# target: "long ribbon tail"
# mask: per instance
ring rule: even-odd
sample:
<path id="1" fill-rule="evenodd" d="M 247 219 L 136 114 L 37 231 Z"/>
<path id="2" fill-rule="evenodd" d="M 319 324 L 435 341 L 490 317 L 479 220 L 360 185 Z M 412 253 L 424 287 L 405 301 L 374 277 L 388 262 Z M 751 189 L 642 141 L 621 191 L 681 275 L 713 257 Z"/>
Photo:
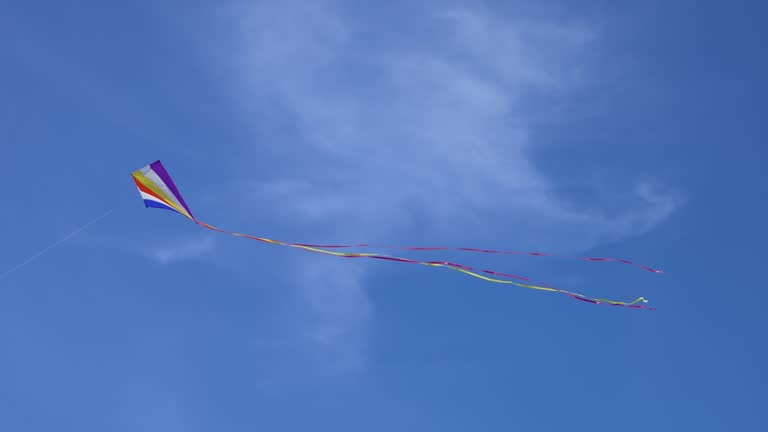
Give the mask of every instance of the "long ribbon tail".
<path id="1" fill-rule="evenodd" d="M 276 240 L 228 231 L 220 229 L 203 222 L 195 220 L 198 225 L 217 232 L 276 245 L 291 247 L 317 253 L 347 258 L 364 258 L 377 259 L 416 264 L 434 267 L 443 267 L 490 282 L 514 285 L 523 288 L 564 294 L 574 299 L 594 304 L 626 307 L 639 309 L 656 310 L 641 304 L 648 301 L 643 297 L 639 297 L 630 302 L 617 301 L 609 299 L 591 297 L 581 294 L 560 289 L 555 287 L 520 283 L 509 280 L 499 279 L 479 274 L 483 273 L 501 277 L 519 279 L 523 277 L 488 270 L 484 270 L 445 261 L 419 261 L 406 258 L 372 253 L 359 253 L 337 252 L 323 249 L 322 247 L 308 244 L 288 243 Z M 336 246 L 340 247 L 353 247 L 351 246 Z"/>
<path id="2" fill-rule="evenodd" d="M 292 245 L 331 249 L 357 248 L 395 249 L 400 250 L 427 251 L 455 250 L 479 253 L 511 255 L 523 255 L 545 257 L 543 256 L 577 259 L 585 261 L 598 262 L 616 262 L 634 266 L 646 271 L 659 274 L 664 272 L 658 269 L 624 259 L 605 257 L 594 257 L 574 256 L 537 252 L 509 251 L 463 247 L 427 247 L 407 246 L 403 247 L 395 246 L 366 244 L 346 245 L 330 245 L 299 243 L 288 243 Z"/>

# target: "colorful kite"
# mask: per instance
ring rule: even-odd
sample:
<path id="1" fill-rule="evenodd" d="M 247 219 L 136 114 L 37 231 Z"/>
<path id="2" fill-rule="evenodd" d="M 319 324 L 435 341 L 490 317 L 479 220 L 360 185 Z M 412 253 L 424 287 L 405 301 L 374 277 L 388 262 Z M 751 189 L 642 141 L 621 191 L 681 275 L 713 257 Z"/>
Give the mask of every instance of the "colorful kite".
<path id="1" fill-rule="evenodd" d="M 156 161 L 134 172 L 132 176 L 146 207 L 160 208 L 176 212 L 186 217 L 198 225 L 217 232 L 272 244 L 291 247 L 313 252 L 347 258 L 365 258 L 378 259 L 436 267 L 443 267 L 491 282 L 509 284 L 528 289 L 560 293 L 577 300 L 595 304 L 654 310 L 640 303 L 648 303 L 644 297 L 640 297 L 630 302 L 624 302 L 601 298 L 595 298 L 557 288 L 544 283 L 536 283 L 522 276 L 475 268 L 446 261 L 421 261 L 399 257 L 374 253 L 337 252 L 327 249 L 360 248 L 383 248 L 407 250 L 458 250 L 470 252 L 496 254 L 524 254 L 534 256 L 555 256 L 557 255 L 534 252 L 524 252 L 504 251 L 470 248 L 430 247 L 406 247 L 378 246 L 367 244 L 345 245 L 324 245 L 301 243 L 290 243 L 223 230 L 198 220 L 193 215 L 170 176 L 160 161 Z M 653 273 L 662 273 L 659 270 L 622 259 L 586 257 L 576 257 L 588 261 L 609 261 L 632 265 Z M 508 279 L 522 280 L 529 283 L 516 282 Z"/>

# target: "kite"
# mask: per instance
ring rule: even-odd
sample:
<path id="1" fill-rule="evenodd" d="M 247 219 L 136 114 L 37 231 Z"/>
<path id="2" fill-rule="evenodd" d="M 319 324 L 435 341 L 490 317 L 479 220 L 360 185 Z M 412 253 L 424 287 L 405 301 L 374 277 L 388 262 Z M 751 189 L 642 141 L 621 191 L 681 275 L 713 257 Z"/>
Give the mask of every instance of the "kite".
<path id="1" fill-rule="evenodd" d="M 158 160 L 133 172 L 132 177 L 147 208 L 158 208 L 178 213 L 200 226 L 216 232 L 266 243 L 300 249 L 311 252 L 346 258 L 368 258 L 445 268 L 475 277 L 489 282 L 507 284 L 527 289 L 564 294 L 574 299 L 594 304 L 652 310 L 656 309 L 643 305 L 648 302 L 643 296 L 628 302 L 593 297 L 557 288 L 545 283 L 535 282 L 528 278 L 511 274 L 476 268 L 446 261 L 423 261 L 375 253 L 343 252 L 335 250 L 354 248 L 383 248 L 418 251 L 437 250 L 457 250 L 476 253 L 516 255 L 523 254 L 533 256 L 558 256 L 558 255 L 536 252 L 519 252 L 472 248 L 432 247 L 405 247 L 379 246 L 367 244 L 345 245 L 329 245 L 286 242 L 224 230 L 201 221 L 194 216 L 162 163 Z M 623 259 L 588 257 L 571 257 L 588 261 L 607 262 L 615 262 L 635 266 L 643 270 L 654 273 L 663 273 L 660 270 Z"/>

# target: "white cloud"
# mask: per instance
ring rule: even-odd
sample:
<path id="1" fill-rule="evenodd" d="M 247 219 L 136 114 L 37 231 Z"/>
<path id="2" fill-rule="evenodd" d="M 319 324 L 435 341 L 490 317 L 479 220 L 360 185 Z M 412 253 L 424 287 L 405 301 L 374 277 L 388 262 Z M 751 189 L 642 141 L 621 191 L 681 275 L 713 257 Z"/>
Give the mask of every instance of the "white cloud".
<path id="1" fill-rule="evenodd" d="M 343 369 L 359 369 L 363 364 L 365 340 L 372 311 L 372 305 L 361 284 L 362 271 L 360 267 L 350 262 L 340 262 L 323 256 L 318 259 L 310 259 L 297 265 L 302 271 L 296 275 L 304 302 L 302 336 L 304 340 L 316 348 L 333 356 L 332 364 Z"/>
<path id="2" fill-rule="evenodd" d="M 240 7 L 231 59 L 239 66 L 238 95 L 247 108 L 277 104 L 291 113 L 303 139 L 291 145 L 293 152 L 306 155 L 306 163 L 256 186 L 257 200 L 271 199 L 282 204 L 277 210 L 297 221 L 328 226 L 343 217 L 343 237 L 358 238 L 410 233 L 417 219 L 429 219 L 434 234 L 444 238 L 460 223 L 495 225 L 489 219 L 533 224 L 530 231 L 551 233 L 540 237 L 516 238 L 517 246 L 540 242 L 534 246 L 582 248 L 649 229 L 680 204 L 671 194 L 661 193 L 652 201 L 637 193 L 631 210 L 575 207 L 556 195 L 558 181 L 543 174 L 530 159 L 530 134 L 540 101 L 567 95 L 569 89 L 579 84 L 590 47 L 597 36 L 587 25 L 555 19 L 515 17 L 480 8 L 423 7 L 414 22 L 396 17 L 361 18 L 348 3 L 331 1 L 298 2 L 249 4 Z"/>
<path id="3" fill-rule="evenodd" d="M 304 155 L 305 162 L 254 186 L 256 198 L 280 203 L 274 210 L 304 224 L 322 224 L 325 239 L 351 238 L 367 241 L 382 237 L 418 236 L 423 239 L 440 238 L 441 244 L 470 237 L 481 248 L 500 233 L 515 234 L 514 248 L 528 247 L 582 249 L 610 240 L 648 231 L 674 211 L 681 202 L 676 196 L 640 185 L 635 189 L 631 206 L 587 208 L 566 202 L 556 193 L 559 180 L 540 171 L 528 154 L 533 143 L 529 138 L 541 101 L 563 97 L 583 80 L 584 59 L 598 36 L 585 24 L 558 19 L 535 18 L 476 7 L 450 7 L 439 1 L 409 8 L 408 14 L 365 17 L 353 2 L 322 1 L 247 2 L 235 7 L 225 55 L 218 59 L 235 65 L 237 98 L 247 110 L 269 106 L 290 112 L 301 138 L 289 151 Z M 348 343 L 344 335 L 364 322 L 371 307 L 359 282 L 360 274 L 339 276 L 334 272 L 318 272 L 313 263 L 307 269 L 306 302 L 324 317 L 311 333 L 314 342 Z"/>
<path id="4" fill-rule="evenodd" d="M 151 247 L 147 253 L 148 256 L 159 263 L 164 264 L 197 258 L 205 255 L 214 249 L 215 243 L 214 238 L 206 236 L 207 237 L 198 237 L 176 241 L 162 245 Z"/>

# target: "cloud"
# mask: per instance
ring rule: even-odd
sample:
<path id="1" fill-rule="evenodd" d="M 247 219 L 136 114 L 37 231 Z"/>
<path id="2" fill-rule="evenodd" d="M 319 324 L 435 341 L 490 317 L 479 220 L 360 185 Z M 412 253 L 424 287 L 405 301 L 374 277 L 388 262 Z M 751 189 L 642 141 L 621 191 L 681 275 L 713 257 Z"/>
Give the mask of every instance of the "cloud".
<path id="1" fill-rule="evenodd" d="M 194 259 L 203 256 L 212 251 L 215 245 L 214 239 L 209 237 L 198 238 L 181 240 L 150 248 L 146 255 L 160 264 L 166 264 L 179 261 Z"/>
<path id="2" fill-rule="evenodd" d="M 365 341 L 368 323 L 372 313 L 372 304 L 364 290 L 361 281 L 363 273 L 361 267 L 347 262 L 330 261 L 326 256 L 319 259 L 311 259 L 296 265 L 303 270 L 295 276 L 301 291 L 303 324 L 300 331 L 303 341 L 332 357 L 332 361 L 327 362 L 345 370 L 359 369 L 363 365 Z"/>
<path id="3" fill-rule="evenodd" d="M 635 185 L 634 195 L 640 203 L 640 209 L 633 213 L 624 214 L 622 218 L 616 221 L 613 226 L 614 234 L 615 238 L 620 238 L 630 233 L 637 235 L 646 233 L 673 214 L 685 201 L 684 197 L 677 191 L 669 190 L 647 182 L 640 182 Z"/>
<path id="4" fill-rule="evenodd" d="M 674 207 L 675 202 L 636 198 L 647 207 L 610 218 L 590 210 L 569 208 L 556 194 L 558 182 L 538 170 L 530 157 L 530 134 L 537 101 L 565 93 L 569 87 L 578 85 L 583 56 L 596 36 L 586 25 L 536 19 L 511 20 L 486 9 L 426 7 L 414 29 L 392 17 L 388 25 L 378 25 L 357 15 L 341 2 L 298 2 L 249 5 L 242 11 L 235 54 L 240 66 L 243 102 L 247 105 L 262 103 L 266 93 L 292 114 L 302 136 L 294 150 L 306 156 L 306 164 L 255 185 L 257 200 L 276 200 L 284 203 L 278 211 L 307 223 L 328 224 L 343 217 L 347 232 L 370 235 L 374 225 L 409 231 L 419 218 L 432 220 L 436 226 L 482 219 L 493 213 L 517 219 L 542 221 L 542 228 L 555 228 L 561 239 L 571 230 L 577 238 L 586 226 L 596 236 L 590 245 L 577 240 L 575 244 L 590 246 L 601 236 L 630 235 L 636 227 L 657 223 L 661 208 Z M 647 215 L 650 219 L 627 223 Z"/>
<path id="5" fill-rule="evenodd" d="M 323 239 L 440 238 L 440 242 L 472 240 L 472 246 L 485 247 L 500 238 L 515 236 L 515 247 L 581 249 L 653 229 L 681 204 L 678 196 L 648 184 L 628 185 L 630 202 L 607 201 L 591 207 L 567 201 L 557 190 L 565 180 L 542 172 L 531 157 L 533 124 L 548 111 L 541 106 L 565 98 L 586 79 L 587 57 L 600 38 L 588 24 L 553 15 L 526 13 L 525 3 L 516 3 L 518 14 L 472 6 L 453 6 L 443 2 L 409 3 L 408 11 L 378 8 L 376 16 L 354 2 L 332 1 L 241 2 L 232 11 L 220 61 L 234 65 L 236 98 L 246 112 L 279 111 L 289 115 L 296 128 L 294 142 L 258 147 L 260 156 L 271 150 L 291 161 L 290 169 L 272 173 L 270 179 L 253 179 L 252 195 L 260 202 L 281 202 L 274 211 L 304 227 L 323 226 Z M 333 272 L 319 272 L 312 263 L 307 268 L 305 299 L 323 317 L 310 336 L 316 343 L 347 343 L 344 335 L 367 319 L 370 303 L 360 285 L 361 273 L 339 275 Z"/>

